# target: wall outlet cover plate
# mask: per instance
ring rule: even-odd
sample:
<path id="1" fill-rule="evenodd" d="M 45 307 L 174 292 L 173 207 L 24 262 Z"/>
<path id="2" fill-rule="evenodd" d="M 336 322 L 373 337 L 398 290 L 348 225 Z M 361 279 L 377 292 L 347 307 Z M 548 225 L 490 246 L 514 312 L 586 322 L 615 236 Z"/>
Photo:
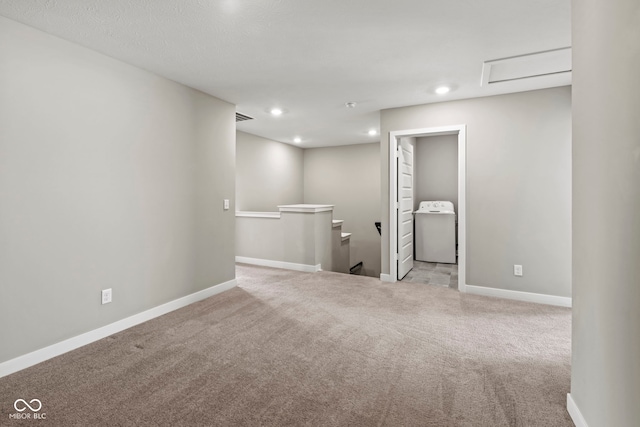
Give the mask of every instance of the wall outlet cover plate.
<path id="1" fill-rule="evenodd" d="M 111 302 L 112 300 L 112 289 L 110 288 L 101 291 L 102 303 L 102 304 L 106 304 Z"/>

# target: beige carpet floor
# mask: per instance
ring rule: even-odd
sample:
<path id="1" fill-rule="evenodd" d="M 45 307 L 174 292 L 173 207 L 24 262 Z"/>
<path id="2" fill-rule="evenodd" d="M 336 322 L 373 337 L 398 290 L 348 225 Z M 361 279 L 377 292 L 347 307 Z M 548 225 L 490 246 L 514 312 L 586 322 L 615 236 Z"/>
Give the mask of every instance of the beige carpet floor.
<path id="1" fill-rule="evenodd" d="M 324 272 L 314 274 L 238 265 L 238 287 L 17 373 L 0 379 L 0 425 L 109 426 L 564 426 L 573 426 L 564 406 L 570 383 L 570 309 L 468 295 L 447 288 L 411 283 L 385 284 L 373 278 Z M 8 418 L 16 398 L 40 399 L 48 419 L 17 422 Z"/>

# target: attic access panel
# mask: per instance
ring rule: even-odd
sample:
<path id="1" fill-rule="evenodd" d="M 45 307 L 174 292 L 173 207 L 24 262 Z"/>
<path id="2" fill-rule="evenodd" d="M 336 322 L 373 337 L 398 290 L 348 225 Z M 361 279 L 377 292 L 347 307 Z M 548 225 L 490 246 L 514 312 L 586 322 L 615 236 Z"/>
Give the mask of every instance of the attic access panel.
<path id="1" fill-rule="evenodd" d="M 482 83 L 483 86 L 493 84 L 525 79 L 568 73 L 572 72 L 571 53 L 571 47 L 556 49 L 483 62 Z"/>

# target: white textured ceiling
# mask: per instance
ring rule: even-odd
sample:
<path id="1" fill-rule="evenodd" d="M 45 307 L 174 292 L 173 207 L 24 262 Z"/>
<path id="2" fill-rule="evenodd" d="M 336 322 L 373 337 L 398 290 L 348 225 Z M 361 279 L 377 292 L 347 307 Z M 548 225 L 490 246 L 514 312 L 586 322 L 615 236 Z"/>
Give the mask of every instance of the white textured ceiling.
<path id="1" fill-rule="evenodd" d="M 570 84 L 570 73 L 481 86 L 482 65 L 486 61 L 570 46 L 570 0 L 190 0 L 0 0 L 0 14 L 200 90 L 237 105 L 237 110 L 256 119 L 238 124 L 238 129 L 290 144 L 296 134 L 303 138 L 302 148 L 378 141 L 380 136 L 370 137 L 366 131 L 379 126 L 379 109 L 537 89 Z M 441 83 L 453 84 L 457 89 L 444 97 L 432 94 L 433 87 Z M 281 117 L 272 117 L 266 111 L 275 105 L 286 110 Z M 349 101 L 357 102 L 357 108 L 348 109 L 343 105 Z"/>

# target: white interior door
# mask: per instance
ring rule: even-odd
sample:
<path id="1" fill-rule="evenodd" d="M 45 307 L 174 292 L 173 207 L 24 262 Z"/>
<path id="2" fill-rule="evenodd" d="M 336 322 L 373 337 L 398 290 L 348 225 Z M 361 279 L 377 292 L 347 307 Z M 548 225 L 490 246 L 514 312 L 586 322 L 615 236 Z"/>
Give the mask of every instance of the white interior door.
<path id="1" fill-rule="evenodd" d="M 414 145 L 406 138 L 401 138 L 398 149 L 398 184 L 399 188 L 398 195 L 398 240 L 397 244 L 398 252 L 398 280 L 402 279 L 413 267 L 413 249 L 414 245 L 413 224 L 413 191 Z"/>

